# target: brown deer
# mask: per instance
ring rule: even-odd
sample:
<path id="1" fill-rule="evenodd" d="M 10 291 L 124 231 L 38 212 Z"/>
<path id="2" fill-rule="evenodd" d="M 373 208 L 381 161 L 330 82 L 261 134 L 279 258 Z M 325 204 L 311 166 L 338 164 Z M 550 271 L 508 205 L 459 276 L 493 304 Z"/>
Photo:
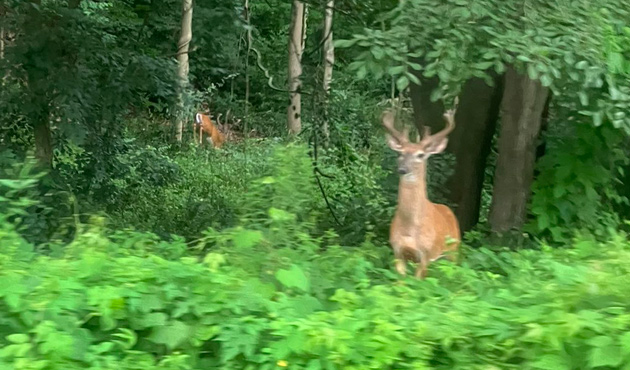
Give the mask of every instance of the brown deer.
<path id="1" fill-rule="evenodd" d="M 447 136 L 455 127 L 454 115 L 456 107 L 443 114 L 447 125 L 443 130 L 433 135 L 430 134 L 430 129 L 426 126 L 421 139 L 416 144 L 408 140 L 408 130 L 398 131 L 394 128 L 394 112 L 386 111 L 382 117 L 382 123 L 388 132 L 386 136 L 389 147 L 399 153 L 398 162 L 398 172 L 400 176 L 397 208 L 390 229 L 390 242 L 396 258 L 396 269 L 400 275 L 406 275 L 406 265 L 409 260 L 417 263 L 416 277 L 424 279 L 429 263 L 443 257 L 445 251 L 450 253 L 446 256 L 455 263 L 461 238 L 458 222 L 452 211 L 446 205 L 432 203 L 427 197 L 426 171 L 427 161 L 430 155 L 441 153 L 447 146 Z"/>
<path id="2" fill-rule="evenodd" d="M 199 139 L 200 146 L 203 142 L 203 133 L 205 132 L 207 136 L 206 139 L 208 141 L 216 148 L 221 148 L 221 147 L 225 141 L 225 137 L 213 123 L 209 116 L 201 113 L 197 113 L 195 117 L 195 122 L 193 125 L 193 132 L 197 132 L 198 127 Z M 221 114 L 217 118 L 217 125 L 221 125 L 219 119 Z"/>

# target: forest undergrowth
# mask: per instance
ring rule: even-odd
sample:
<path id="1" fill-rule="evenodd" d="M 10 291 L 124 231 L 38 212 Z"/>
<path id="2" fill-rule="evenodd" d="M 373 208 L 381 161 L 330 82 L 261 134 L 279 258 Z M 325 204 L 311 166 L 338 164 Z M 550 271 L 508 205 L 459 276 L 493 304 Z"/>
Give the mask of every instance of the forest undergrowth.
<path id="1" fill-rule="evenodd" d="M 362 215 L 338 213 L 343 222 L 365 223 L 361 235 L 342 235 L 344 229 L 322 221 L 331 219 L 312 173 L 312 163 L 303 145 L 263 143 L 252 149 L 208 153 L 208 167 L 198 166 L 183 155 L 173 160 L 183 181 L 160 187 L 127 187 L 126 212 L 112 204 L 111 214 L 75 218 L 76 233 L 40 245 L 28 240 L 29 211 L 37 205 L 27 197 L 39 184 L 29 165 L 15 165 L 14 177 L 2 181 L 0 241 L 0 369 L 517 369 L 609 369 L 630 367 L 630 264 L 630 246 L 624 233 L 610 228 L 603 239 L 579 234 L 560 249 L 540 243 L 534 248 L 518 250 L 488 244 L 475 233 L 468 233 L 460 266 L 445 261 L 432 264 L 426 281 L 398 277 L 392 269 L 393 257 L 382 229 L 386 230 L 391 209 L 382 209 L 374 197 L 387 182 L 388 173 L 370 174 L 373 184 L 365 183 L 370 170 L 347 172 L 339 164 L 330 194 L 339 193 L 348 184 L 363 184 Z M 207 197 L 233 206 L 224 214 L 205 214 L 190 205 Z M 187 238 L 168 232 L 181 227 L 190 233 Z M 217 219 L 214 227 L 201 227 L 207 219 Z M 161 237 L 148 226 L 157 224 Z M 194 216 L 183 215 L 184 204 Z"/>

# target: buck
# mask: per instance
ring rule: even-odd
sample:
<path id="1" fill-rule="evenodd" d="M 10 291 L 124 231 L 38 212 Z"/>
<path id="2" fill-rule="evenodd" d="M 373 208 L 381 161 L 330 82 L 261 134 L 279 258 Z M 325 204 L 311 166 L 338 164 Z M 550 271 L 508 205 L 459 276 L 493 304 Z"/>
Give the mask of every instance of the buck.
<path id="1" fill-rule="evenodd" d="M 457 254 L 461 237 L 458 222 L 452 211 L 445 205 L 431 202 L 427 196 L 426 173 L 427 160 L 431 155 L 440 153 L 446 148 L 449 134 L 455 127 L 454 115 L 457 103 L 456 99 L 455 107 L 444 114 L 446 127 L 432 136 L 429 128 L 425 127 L 424 133 L 418 142 L 409 142 L 407 129 L 400 132 L 394 128 L 394 115 L 392 111 L 385 111 L 382 117 L 382 123 L 387 131 L 386 137 L 389 148 L 399 153 L 398 162 L 399 184 L 397 208 L 390 227 L 390 243 L 393 249 L 396 261 L 396 269 L 400 275 L 406 275 L 406 266 L 408 261 L 416 262 L 417 266 L 415 276 L 424 280 L 429 263 L 445 256 L 453 262 L 457 260 Z"/>
<path id="2" fill-rule="evenodd" d="M 209 142 L 216 148 L 221 148 L 225 140 L 225 137 L 212 122 L 211 118 L 207 115 L 201 113 L 197 113 L 195 117 L 195 122 L 193 125 L 193 132 L 196 133 L 198 127 L 199 137 L 199 144 L 201 145 L 203 142 L 203 133 L 205 132 L 207 136 L 206 139 Z M 217 117 L 217 125 L 220 125 L 220 121 L 219 121 L 221 114 Z"/>

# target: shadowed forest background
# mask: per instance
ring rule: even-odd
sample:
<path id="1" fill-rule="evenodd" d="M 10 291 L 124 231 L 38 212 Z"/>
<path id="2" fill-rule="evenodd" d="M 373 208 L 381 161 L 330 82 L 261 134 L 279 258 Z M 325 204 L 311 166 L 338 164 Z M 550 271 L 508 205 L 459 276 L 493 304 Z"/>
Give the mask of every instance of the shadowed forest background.
<path id="1" fill-rule="evenodd" d="M 630 4 L 625 0 L 237 0 L 0 0 L 0 370 L 139 369 L 630 369 L 630 244 L 627 240 L 630 188 Z M 463 233 L 461 263 L 432 263 L 426 281 L 396 275 L 388 233 L 397 200 L 396 154 L 387 147 L 379 118 L 385 109 L 395 109 L 399 126 L 408 125 L 414 137 L 427 126 L 435 133 L 445 125 L 442 116 L 458 96 L 459 105 L 446 152 L 430 157 L 428 173 L 429 199 L 453 208 Z M 196 112 L 208 113 L 227 140 L 220 149 L 194 139 L 193 126 Z"/>

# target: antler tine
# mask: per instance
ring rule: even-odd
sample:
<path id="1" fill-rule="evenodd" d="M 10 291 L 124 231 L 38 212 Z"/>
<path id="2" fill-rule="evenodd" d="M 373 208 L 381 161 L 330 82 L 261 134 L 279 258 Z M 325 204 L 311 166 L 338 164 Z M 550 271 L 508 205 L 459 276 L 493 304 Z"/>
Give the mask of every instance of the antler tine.
<path id="1" fill-rule="evenodd" d="M 423 139 L 427 138 L 431 136 L 431 130 L 429 126 L 425 125 L 424 127 L 423 125 L 423 132 L 421 138 L 422 139 Z"/>
<path id="2" fill-rule="evenodd" d="M 439 132 L 432 136 L 439 136 L 444 137 L 454 130 L 455 126 L 455 115 L 459 102 L 459 100 L 457 96 L 455 99 L 453 108 L 450 109 L 444 113 L 444 117 L 446 122 L 446 127 Z"/>
<path id="3" fill-rule="evenodd" d="M 391 136 L 395 138 L 399 143 L 403 144 L 408 142 L 408 129 L 404 129 L 403 132 L 400 132 L 394 128 L 394 120 L 395 116 L 392 110 L 386 110 L 383 114 L 381 120 L 382 120 L 382 124 Z"/>

